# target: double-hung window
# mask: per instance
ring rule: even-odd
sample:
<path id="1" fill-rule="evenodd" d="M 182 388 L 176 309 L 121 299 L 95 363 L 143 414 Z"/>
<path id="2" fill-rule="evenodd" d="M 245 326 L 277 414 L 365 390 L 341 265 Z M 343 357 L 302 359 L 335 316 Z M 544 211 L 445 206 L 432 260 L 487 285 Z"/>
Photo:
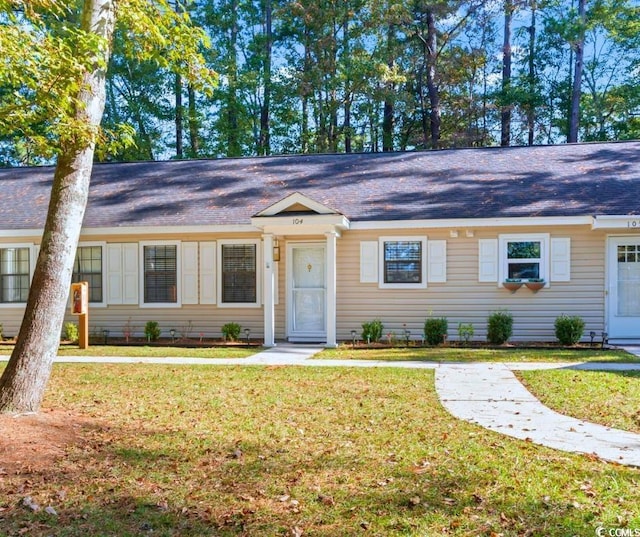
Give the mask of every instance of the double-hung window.
<path id="1" fill-rule="evenodd" d="M 73 282 L 80 282 L 84 281 L 88 282 L 89 294 L 89 302 L 94 304 L 103 302 L 103 248 L 99 245 L 92 245 L 90 246 L 79 246 L 77 252 L 73 270 L 72 279 Z"/>
<path id="2" fill-rule="evenodd" d="M 258 273 L 259 241 L 219 241 L 218 271 L 219 305 L 224 306 L 254 306 L 259 304 L 259 286 Z"/>
<path id="3" fill-rule="evenodd" d="M 382 237 L 379 242 L 380 260 L 381 287 L 410 288 L 421 288 L 426 287 L 426 239 L 422 237 Z"/>
<path id="4" fill-rule="evenodd" d="M 9 247 L 0 249 L 0 303 L 26 303 L 28 298 L 30 279 L 30 247 Z"/>
<path id="5" fill-rule="evenodd" d="M 143 263 L 144 279 L 143 283 L 145 304 L 177 304 L 178 300 L 177 293 L 178 269 L 178 256 L 177 252 L 178 248 L 176 244 L 157 244 L 150 245 L 143 245 Z"/>
<path id="6" fill-rule="evenodd" d="M 531 234 L 524 234 L 520 235 L 501 235 L 500 240 L 500 246 L 502 281 L 509 279 L 530 280 L 547 280 L 549 269 L 549 236 L 544 234 L 537 235 Z"/>

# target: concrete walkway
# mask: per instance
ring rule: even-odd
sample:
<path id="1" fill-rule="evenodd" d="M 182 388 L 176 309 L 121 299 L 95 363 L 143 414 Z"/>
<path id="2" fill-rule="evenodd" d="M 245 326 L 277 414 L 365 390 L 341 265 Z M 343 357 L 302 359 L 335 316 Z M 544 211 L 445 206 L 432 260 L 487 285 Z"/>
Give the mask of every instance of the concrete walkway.
<path id="1" fill-rule="evenodd" d="M 515 377 L 512 370 L 533 370 L 567 368 L 586 370 L 600 370 L 619 371 L 640 370 L 640 364 L 611 363 L 451 363 L 354 360 L 309 360 L 314 355 L 322 350 L 322 346 L 281 344 L 249 357 L 240 359 L 169 358 L 91 357 L 62 356 L 56 359 L 56 363 L 147 363 L 171 365 L 215 365 L 345 367 L 434 369 L 436 390 L 442 404 L 453 416 L 503 434 L 567 452 L 583 453 L 620 464 L 640 467 L 640 435 L 587 422 L 559 414 L 540 403 Z M 640 347 L 627 349 L 640 357 Z M 9 358 L 0 355 L 0 362 Z"/>
<path id="2" fill-rule="evenodd" d="M 510 368 L 505 364 L 474 363 L 461 365 L 449 364 L 436 369 L 436 390 L 443 405 L 453 416 L 509 436 L 564 451 L 589 454 L 605 460 L 625 465 L 640 466 L 640 435 L 572 418 L 558 413 L 543 405 L 519 382 Z M 606 368 L 607 364 L 600 364 L 600 369 Z M 556 363 L 556 368 L 563 367 Z"/>

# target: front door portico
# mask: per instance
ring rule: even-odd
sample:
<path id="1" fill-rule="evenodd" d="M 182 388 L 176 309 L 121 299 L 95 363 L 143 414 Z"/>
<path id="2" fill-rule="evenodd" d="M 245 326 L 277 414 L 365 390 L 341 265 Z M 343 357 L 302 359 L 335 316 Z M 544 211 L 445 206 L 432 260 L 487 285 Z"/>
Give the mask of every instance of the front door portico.
<path id="1" fill-rule="evenodd" d="M 252 225 L 263 231 L 264 320 L 265 346 L 275 346 L 275 332 L 276 276 L 274 256 L 274 246 L 277 240 L 280 249 L 286 243 L 286 256 L 278 263 L 286 276 L 286 322 L 285 337 L 294 342 L 321 342 L 332 348 L 337 344 L 336 323 L 336 278 L 337 270 L 336 251 L 337 241 L 342 231 L 349 228 L 349 220 L 341 214 L 307 197 L 297 193 L 282 200 L 252 218 Z"/>

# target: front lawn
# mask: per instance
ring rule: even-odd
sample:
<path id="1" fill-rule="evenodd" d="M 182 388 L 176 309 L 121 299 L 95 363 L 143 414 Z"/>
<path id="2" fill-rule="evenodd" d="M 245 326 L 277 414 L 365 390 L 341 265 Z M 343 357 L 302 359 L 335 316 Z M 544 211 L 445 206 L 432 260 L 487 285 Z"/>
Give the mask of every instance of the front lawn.
<path id="1" fill-rule="evenodd" d="M 625 372 L 595 371 L 579 371 L 568 369 L 546 371 L 517 371 L 517 375 L 532 393 L 545 404 L 556 411 L 581 419 L 617 428 L 640 433 L 640 371 Z"/>
<path id="2" fill-rule="evenodd" d="M 344 344 L 335 349 L 326 349 L 314 357 L 318 359 L 375 360 L 402 361 L 466 362 L 639 362 L 640 358 L 621 350 L 597 349 L 574 349 L 547 347 L 536 348 L 516 347 L 493 348 L 453 347 L 356 348 Z"/>
<path id="3" fill-rule="evenodd" d="M 255 346 L 249 347 L 242 345 L 232 346 L 198 347 L 194 348 L 181 346 L 149 346 L 139 345 L 135 346 L 117 345 L 113 346 L 107 345 L 91 345 L 86 349 L 79 349 L 77 345 L 61 345 L 58 354 L 60 356 L 106 356 L 129 357 L 178 357 L 201 358 L 244 358 L 260 352 L 264 348 Z M 0 346 L 0 355 L 10 355 L 14 347 L 5 343 Z"/>
<path id="4" fill-rule="evenodd" d="M 159 365 L 55 364 L 44 410 L 67 409 L 80 440 L 47 466 L 38 468 L 27 452 L 21 467 L 0 473 L 0 534 L 40 536 L 258 536 L 454 536 L 595 535 L 595 528 L 640 528 L 640 471 L 515 440 L 451 418 L 441 406 L 434 391 L 433 372 L 422 370 L 336 368 L 169 366 Z M 27 496 L 41 507 L 50 506 L 57 513 L 33 512 L 22 504 Z"/>

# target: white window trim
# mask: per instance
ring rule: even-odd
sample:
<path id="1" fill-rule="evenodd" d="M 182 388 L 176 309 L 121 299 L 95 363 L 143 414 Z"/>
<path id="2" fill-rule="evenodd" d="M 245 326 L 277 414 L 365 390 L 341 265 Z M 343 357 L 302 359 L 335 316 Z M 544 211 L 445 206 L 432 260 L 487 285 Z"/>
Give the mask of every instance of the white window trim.
<path id="1" fill-rule="evenodd" d="M 181 284 L 182 280 L 181 259 L 181 241 L 143 241 L 139 243 L 139 304 L 140 308 L 178 308 L 182 306 L 181 297 Z M 145 246 L 176 246 L 176 302 L 162 303 L 148 303 L 144 302 L 145 288 L 144 251 Z"/>
<path id="2" fill-rule="evenodd" d="M 5 249 L 29 248 L 29 285 L 31 285 L 37 259 L 36 258 L 36 254 L 37 250 L 35 245 L 32 243 L 0 243 L 0 250 Z M 0 302 L 0 308 L 18 308 L 26 306 L 26 301 L 24 302 Z"/>
<path id="3" fill-rule="evenodd" d="M 107 266 L 107 261 L 106 242 L 94 241 L 96 242 L 78 242 L 78 249 L 82 247 L 101 247 L 102 255 L 101 257 L 102 261 L 102 296 L 103 300 L 100 302 L 89 302 L 89 308 L 94 307 L 106 307 L 107 305 Z M 75 264 L 75 257 L 74 259 L 74 266 Z M 77 258 L 77 251 L 76 256 Z"/>
<path id="4" fill-rule="evenodd" d="M 498 286 L 502 287 L 507 277 L 508 273 L 507 244 L 510 242 L 528 242 L 535 241 L 540 242 L 541 248 L 539 277 L 543 279 L 545 283 L 545 287 L 549 285 L 550 273 L 550 234 L 538 233 L 534 234 L 503 234 L 499 235 L 499 244 L 498 253 L 499 257 L 498 270 Z"/>
<path id="5" fill-rule="evenodd" d="M 379 289 L 423 289 L 427 288 L 427 236 L 381 236 L 378 240 L 378 247 L 379 259 L 378 261 Z M 421 242 L 421 283 L 384 283 L 384 242 Z"/>
<path id="6" fill-rule="evenodd" d="M 262 305 L 262 261 L 262 241 L 259 239 L 221 239 L 217 240 L 216 271 L 217 306 L 220 308 L 256 308 Z M 222 299 L 223 292 L 222 273 L 222 247 L 225 245 L 245 245 L 247 244 L 255 245 L 256 251 L 256 301 L 251 303 L 225 303 Z"/>

